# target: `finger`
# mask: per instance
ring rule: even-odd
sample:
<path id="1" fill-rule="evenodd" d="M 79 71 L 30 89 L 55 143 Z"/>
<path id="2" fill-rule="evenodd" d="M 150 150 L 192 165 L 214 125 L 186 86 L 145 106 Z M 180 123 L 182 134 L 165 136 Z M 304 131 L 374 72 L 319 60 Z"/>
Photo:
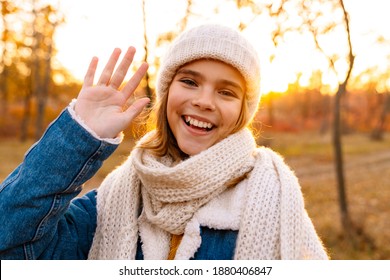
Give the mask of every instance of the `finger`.
<path id="1" fill-rule="evenodd" d="M 128 120 L 130 122 L 140 114 L 145 107 L 150 101 L 150 99 L 145 97 L 146 98 L 141 98 L 135 101 L 124 113 L 125 113 Z"/>
<path id="2" fill-rule="evenodd" d="M 137 70 L 136 72 L 126 84 L 122 91 L 124 94 L 126 99 L 128 99 L 138 86 L 142 79 L 146 73 L 148 68 L 148 65 L 145 61 Z"/>
<path id="3" fill-rule="evenodd" d="M 119 48 L 115 48 L 108 61 L 104 69 L 103 69 L 102 73 L 98 82 L 98 85 L 106 85 L 108 84 L 110 80 L 116 64 L 119 58 L 121 51 Z"/>
<path id="4" fill-rule="evenodd" d="M 90 63 L 86 74 L 84 78 L 84 82 L 83 86 L 93 86 L 93 83 L 96 70 L 98 62 L 98 58 L 97 57 L 93 57 Z"/>
<path id="5" fill-rule="evenodd" d="M 136 51 L 134 47 L 130 47 L 127 51 L 122 60 L 111 79 L 110 84 L 113 88 L 118 89 L 123 81 L 132 62 Z"/>

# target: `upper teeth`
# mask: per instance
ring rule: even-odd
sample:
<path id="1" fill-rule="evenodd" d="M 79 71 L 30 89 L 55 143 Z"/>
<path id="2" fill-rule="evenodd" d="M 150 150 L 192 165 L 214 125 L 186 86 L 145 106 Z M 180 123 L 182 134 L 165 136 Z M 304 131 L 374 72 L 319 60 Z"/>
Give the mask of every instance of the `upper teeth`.
<path id="1" fill-rule="evenodd" d="M 208 128 L 208 129 L 212 128 L 213 125 L 210 123 L 197 120 L 192 118 L 188 116 L 186 116 L 186 122 L 194 126 L 196 126 L 202 128 Z"/>

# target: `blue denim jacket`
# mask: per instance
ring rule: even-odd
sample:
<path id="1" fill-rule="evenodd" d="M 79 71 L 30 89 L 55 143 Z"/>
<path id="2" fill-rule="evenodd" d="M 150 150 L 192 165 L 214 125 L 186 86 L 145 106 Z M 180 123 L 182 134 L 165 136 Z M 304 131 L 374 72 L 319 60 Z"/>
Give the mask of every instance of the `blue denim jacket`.
<path id="1" fill-rule="evenodd" d="M 91 135 L 70 116 L 68 110 L 64 110 L 60 116 L 50 125 L 40 140 L 29 149 L 25 156 L 23 163 L 16 168 L 0 185 L 0 259 L 86 259 L 90 248 L 96 228 L 97 215 L 96 204 L 96 190 L 92 191 L 81 197 L 75 198 L 80 192 L 83 184 L 95 174 L 105 160 L 113 153 L 117 146 L 97 139 Z M 220 230 L 215 230 L 203 227 L 201 230 L 202 244 L 193 259 L 232 259 L 238 231 Z M 136 259 L 144 259 L 139 241 Z"/>

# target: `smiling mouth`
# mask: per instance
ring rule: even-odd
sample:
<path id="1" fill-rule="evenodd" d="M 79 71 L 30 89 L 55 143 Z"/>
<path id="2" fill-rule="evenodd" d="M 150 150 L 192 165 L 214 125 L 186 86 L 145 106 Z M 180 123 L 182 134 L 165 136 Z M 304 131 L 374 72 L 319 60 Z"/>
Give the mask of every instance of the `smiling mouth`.
<path id="1" fill-rule="evenodd" d="M 213 129 L 214 125 L 211 123 L 200 121 L 193 118 L 189 116 L 183 116 L 183 119 L 187 126 L 197 129 L 205 131 L 210 131 Z"/>

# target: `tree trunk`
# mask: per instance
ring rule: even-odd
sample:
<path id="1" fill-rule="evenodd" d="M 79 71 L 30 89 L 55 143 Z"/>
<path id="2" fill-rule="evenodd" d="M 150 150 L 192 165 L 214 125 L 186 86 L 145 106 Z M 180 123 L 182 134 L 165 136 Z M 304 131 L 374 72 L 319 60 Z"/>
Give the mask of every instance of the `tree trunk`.
<path id="1" fill-rule="evenodd" d="M 8 111 L 8 105 L 9 97 L 8 90 L 9 72 L 7 67 L 4 63 L 3 66 L 3 72 L 1 73 L 0 82 L 0 92 L 1 96 L 0 101 L 0 116 L 4 117 L 7 115 Z"/>
<path id="2" fill-rule="evenodd" d="M 352 230 L 351 225 L 351 221 L 348 208 L 347 196 L 345 186 L 344 169 L 343 156 L 341 136 L 341 100 L 346 91 L 346 82 L 340 85 L 335 97 L 334 110 L 333 131 L 332 140 L 334 149 L 335 167 L 337 183 L 338 188 L 339 204 L 341 218 L 341 222 L 345 232 L 349 236 Z"/>
<path id="3" fill-rule="evenodd" d="M 344 14 L 344 22 L 347 35 L 347 40 L 349 48 L 348 51 L 348 57 L 349 67 L 344 82 L 340 83 L 335 97 L 334 115 L 333 132 L 333 144 L 334 148 L 335 164 L 337 180 L 341 221 L 345 233 L 347 237 L 353 237 L 354 235 L 352 222 L 349 214 L 347 197 L 344 176 L 343 155 L 341 139 L 341 99 L 346 93 L 346 89 L 354 64 L 355 57 L 353 54 L 349 21 L 349 16 L 345 8 L 343 0 L 339 2 Z"/>
<path id="4" fill-rule="evenodd" d="M 37 100 L 37 109 L 36 132 L 35 137 L 37 141 L 41 136 L 44 130 L 45 126 L 45 113 L 46 109 L 49 90 L 51 75 L 51 59 L 53 47 L 53 41 L 48 45 L 48 49 L 44 63 L 43 80 L 40 89 L 36 92 Z"/>
<path id="5" fill-rule="evenodd" d="M 8 24 L 4 16 L 7 14 L 6 8 L 3 6 L 8 4 L 4 1 L 1 3 L 2 7 L 2 21 L 3 29 L 2 36 L 3 48 L 1 57 L 0 66 L 2 70 L 0 77 L 0 112 L 0 116 L 5 117 L 8 112 L 8 107 L 9 95 L 8 91 L 9 73 L 8 67 L 6 64 L 6 58 L 8 54 L 7 47 L 6 49 L 6 44 L 9 39 L 9 35 Z"/>
<path id="6" fill-rule="evenodd" d="M 26 94 L 24 98 L 24 107 L 23 116 L 21 124 L 21 130 L 20 141 L 24 142 L 27 141 L 29 135 L 28 134 L 28 130 L 29 124 L 31 117 L 31 104 L 32 90 L 31 86 L 29 86 L 26 91 Z M 29 78 L 29 82 L 31 85 L 31 75 Z"/>
<path id="7" fill-rule="evenodd" d="M 36 36 L 34 36 L 36 41 L 34 44 L 33 49 L 33 53 L 32 62 L 31 72 L 32 80 L 30 85 L 31 87 L 31 98 L 36 97 L 37 101 L 36 123 L 35 126 L 35 140 L 39 139 L 39 134 L 38 129 L 39 131 L 38 125 L 39 121 L 38 120 L 39 117 L 37 116 L 41 114 L 41 111 L 38 104 L 39 104 L 41 99 L 40 94 L 42 91 L 41 81 L 40 68 L 41 64 L 38 55 L 37 56 L 38 44 L 39 38 Z"/>

